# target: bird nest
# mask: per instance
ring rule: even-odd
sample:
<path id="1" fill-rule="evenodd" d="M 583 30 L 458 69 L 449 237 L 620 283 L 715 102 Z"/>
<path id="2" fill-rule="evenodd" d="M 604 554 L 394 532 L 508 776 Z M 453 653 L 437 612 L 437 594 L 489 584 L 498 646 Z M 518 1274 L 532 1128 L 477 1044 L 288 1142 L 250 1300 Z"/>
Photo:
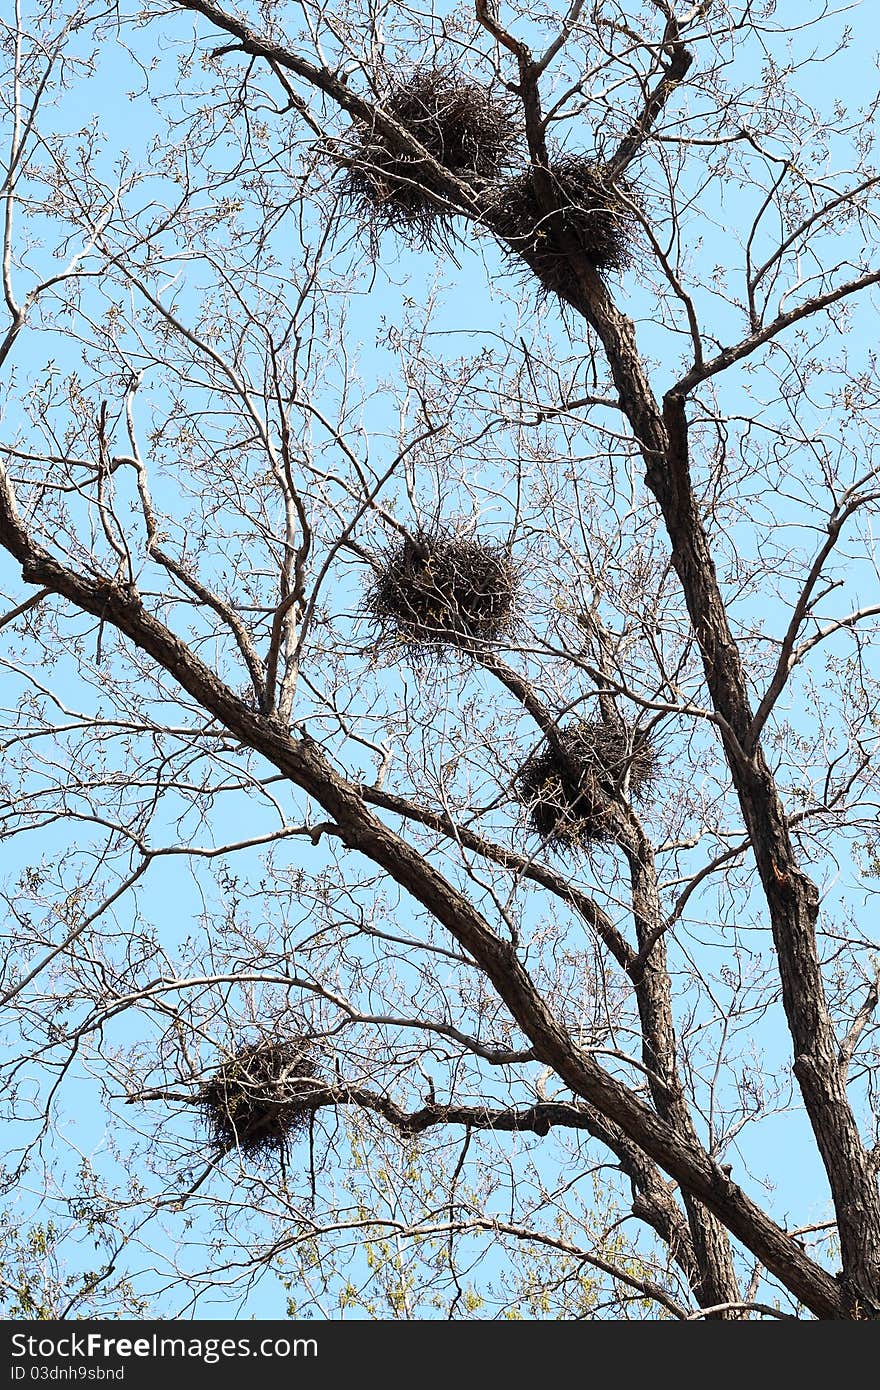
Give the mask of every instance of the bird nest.
<path id="1" fill-rule="evenodd" d="M 271 1152 L 286 1154 L 290 1142 L 297 1132 L 306 1127 L 313 1112 L 307 1101 L 315 1091 L 318 1069 L 303 1038 L 264 1041 L 240 1047 L 201 1086 L 199 1102 L 213 1144 L 221 1152 L 237 1149 L 250 1158 L 259 1158 Z"/>
<path id="2" fill-rule="evenodd" d="M 511 105 L 495 93 L 447 68 L 418 70 L 388 89 L 381 99 L 380 107 L 450 173 L 477 187 L 499 178 L 508 164 L 517 133 Z M 353 148 L 345 155 L 349 168 L 342 190 L 360 218 L 377 233 L 389 230 L 415 245 L 427 245 L 448 233 L 455 210 L 443 196 L 432 188 L 433 174 L 426 159 L 399 152 L 372 124 L 356 123 Z"/>
<path id="3" fill-rule="evenodd" d="M 600 165 L 584 156 L 568 156 L 551 161 L 548 172 L 559 210 L 549 215 L 542 210 L 531 169 L 526 169 L 504 185 L 497 194 L 492 215 L 492 228 L 505 240 L 510 251 L 529 265 L 546 290 L 567 297 L 578 290 L 571 252 L 578 254 L 596 270 L 621 269 L 629 262 L 634 228 L 631 191 L 610 181 Z"/>
<path id="4" fill-rule="evenodd" d="M 656 753 L 648 732 L 622 722 L 614 726 L 599 721 L 578 723 L 559 732 L 559 748 L 546 743 L 527 760 L 516 778 L 517 794 L 528 812 L 532 828 L 550 848 L 566 849 L 592 842 L 600 843 L 612 837 L 614 825 L 614 798 L 627 790 L 631 798 L 641 799 L 656 777 Z"/>
<path id="5" fill-rule="evenodd" d="M 513 626 L 517 575 L 508 552 L 503 548 L 456 536 L 420 533 L 394 544 L 385 552 L 363 606 L 381 640 L 403 642 L 415 649 L 436 649 L 449 646 L 465 647 L 472 642 L 497 641 L 509 633 Z"/>

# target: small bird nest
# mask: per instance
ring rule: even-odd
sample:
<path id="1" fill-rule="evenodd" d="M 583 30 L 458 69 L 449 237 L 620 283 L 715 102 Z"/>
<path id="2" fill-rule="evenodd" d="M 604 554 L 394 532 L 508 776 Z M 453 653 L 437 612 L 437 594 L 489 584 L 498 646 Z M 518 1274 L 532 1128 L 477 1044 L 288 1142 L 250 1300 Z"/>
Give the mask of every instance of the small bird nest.
<path id="1" fill-rule="evenodd" d="M 577 279 L 564 244 L 565 240 L 596 270 L 621 269 L 629 262 L 634 221 L 627 188 L 609 182 L 601 165 L 583 156 L 569 156 L 551 161 L 548 172 L 560 209 L 551 215 L 543 213 L 530 169 L 524 170 L 501 188 L 496 199 L 490 225 L 507 243 L 510 251 L 529 265 L 547 291 L 566 296 L 577 291 Z"/>
<path id="2" fill-rule="evenodd" d="M 380 639 L 405 642 L 415 649 L 436 649 L 445 645 L 466 646 L 473 641 L 497 641 L 512 630 L 517 576 L 509 554 L 505 549 L 454 535 L 432 535 L 422 531 L 387 548 L 365 600 L 364 611 L 372 620 Z"/>
<path id="3" fill-rule="evenodd" d="M 532 828 L 551 849 L 567 849 L 590 842 L 608 841 L 614 830 L 613 798 L 627 788 L 631 798 L 641 799 L 656 777 L 656 754 L 648 732 L 622 722 L 613 725 L 600 721 L 579 723 L 560 731 L 559 739 L 564 755 L 547 742 L 528 759 L 515 779 L 518 796 L 528 811 Z"/>
<path id="4" fill-rule="evenodd" d="M 219 1066 L 200 1088 L 199 1100 L 212 1142 L 221 1153 L 236 1149 L 251 1158 L 258 1158 L 275 1151 L 284 1156 L 294 1135 L 306 1127 L 313 1112 L 306 1100 L 314 1093 L 318 1070 L 303 1038 L 284 1040 L 263 1040 L 242 1047 Z"/>
<path id="5" fill-rule="evenodd" d="M 516 140 L 516 127 L 510 104 L 489 90 L 447 68 L 418 70 L 392 87 L 381 97 L 381 109 L 421 144 L 434 159 L 459 178 L 477 186 L 496 179 L 509 164 L 511 150 Z M 442 195 L 431 191 L 432 173 L 425 160 L 398 152 L 372 125 L 361 122 L 356 125 L 354 149 L 345 157 L 351 164 L 342 189 L 362 220 L 377 232 L 389 230 L 415 245 L 428 245 L 448 232 L 454 210 Z"/>

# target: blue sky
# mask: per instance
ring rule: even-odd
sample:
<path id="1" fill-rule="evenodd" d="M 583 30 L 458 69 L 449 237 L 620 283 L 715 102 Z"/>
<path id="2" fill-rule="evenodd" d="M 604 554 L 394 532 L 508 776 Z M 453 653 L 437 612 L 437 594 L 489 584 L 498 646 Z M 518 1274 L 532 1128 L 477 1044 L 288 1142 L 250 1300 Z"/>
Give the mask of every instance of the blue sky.
<path id="1" fill-rule="evenodd" d="M 402 251 L 388 238 L 381 248 L 392 275 L 380 264 L 372 280 L 366 260 L 347 305 L 346 344 L 361 357 L 364 379 L 371 385 L 397 370 L 397 355 L 377 341 L 387 326 L 414 316 L 438 274 L 444 282 L 430 346 L 451 358 L 493 343 L 497 324 L 564 359 L 581 351 L 580 330 L 546 301 L 537 302 L 500 266 L 498 251 L 485 239 L 460 251 L 458 268 L 421 253 Z M 111 172 L 121 159 L 149 160 L 151 140 L 161 131 L 160 109 L 143 96 L 127 97 L 142 85 L 136 62 L 107 40 L 93 76 L 73 83 L 51 114 L 57 131 L 97 121 L 101 144 L 91 170 Z M 223 906 L 223 890 L 207 871 L 193 877 L 178 859 L 154 865 L 137 897 L 121 904 L 112 918 L 122 929 L 137 918 L 150 922 L 168 955 L 199 939 L 206 919 Z M 742 1154 L 781 1179 L 766 1201 L 779 1219 L 820 1220 L 827 1214 L 825 1185 L 801 1116 L 766 1118 L 757 1134 L 742 1136 Z M 73 1070 L 64 1085 L 61 1133 L 112 1180 L 117 1174 L 117 1119 L 108 1125 L 90 1066 Z M 706 196 L 700 241 L 687 248 L 693 272 L 729 258 L 759 192 L 733 180 Z M 632 273 L 620 283 L 621 302 L 638 322 L 643 351 L 657 360 L 656 379 L 665 387 L 678 372 L 682 339 L 657 323 L 654 312 L 655 278 Z M 876 61 L 866 38 L 804 73 L 801 89 L 817 109 L 843 91 L 856 103 L 876 78 Z M 185 824 L 195 843 L 206 845 L 273 828 L 278 819 L 265 801 L 234 793 L 216 800 L 204 824 Z M 16 362 L 17 379 L 5 405 L 7 428 L 16 424 L 27 379 L 39 377 L 49 356 L 60 375 L 82 368 L 80 347 L 59 334 L 35 332 L 24 339 Z M 138 34 L 139 58 L 162 54 L 151 76 L 154 91 L 171 82 L 177 58 L 188 42 L 192 21 L 183 15 L 155 23 Z M 243 1300 L 223 1293 L 195 1305 L 196 1315 L 276 1316 L 283 1311 L 285 1294 L 270 1275 Z M 374 459 L 387 455 L 398 427 L 386 395 L 378 391 L 363 406 Z M 735 608 L 739 620 L 767 629 L 783 621 L 780 597 L 749 589 Z M 789 1045 L 777 1013 L 763 1020 L 756 1036 L 769 1075 L 786 1066 Z M 720 388 L 731 413 L 754 414 L 764 381 L 743 369 Z M 180 313 L 196 316 L 210 287 L 206 265 L 198 262 L 183 267 L 179 290 Z M 737 308 L 722 309 L 723 284 L 700 304 L 722 340 L 737 336 L 743 325 Z M 378 690 L 392 702 L 418 683 L 410 671 L 398 677 L 388 662 L 362 689 L 363 702 Z M 167 388 L 148 380 L 135 405 L 143 431 L 169 413 Z M 454 675 L 447 688 L 456 703 L 435 709 L 437 727 L 453 724 L 482 679 Z M 72 663 L 62 658 L 56 680 L 69 707 L 93 708 L 95 696 L 76 677 Z M 483 523 L 504 534 L 507 498 L 498 495 L 498 477 L 481 479 Z M 296 841 L 272 862 L 293 875 L 299 865 L 316 874 L 325 866 L 324 849 L 310 850 Z M 723 561 L 750 554 L 753 531 L 746 514 L 718 540 Z M 799 420 L 805 434 L 835 428 L 822 367 L 811 417 Z M 873 346 L 873 315 L 865 309 L 855 312 L 848 345 L 856 360 L 866 359 Z M 868 890 L 846 862 L 832 895 L 846 907 L 861 911 Z M 247 851 L 228 866 L 241 884 L 256 885 L 266 876 L 266 859 L 261 851 Z M 182 522 L 185 498 L 170 469 L 155 487 L 156 503 Z M 75 845 L 76 828 L 59 824 L 47 830 L 40 851 L 50 863 Z M 772 500 L 783 524 L 800 529 L 809 510 L 811 481 L 803 496 Z M 138 1038 L 142 1022 L 125 1014 L 108 1027 L 107 1042 L 124 1049 Z M 23 839 L 7 846 L 6 869 L 11 886 L 35 853 Z M 175 804 L 172 796 L 150 826 L 153 844 L 175 833 Z M 346 573 L 334 595 L 341 612 L 352 613 L 362 581 Z M 870 567 L 852 576 L 840 608 L 868 594 L 875 575 Z M 247 908 L 266 931 L 283 906 L 256 897 Z M 280 259 L 292 255 L 293 210 L 273 234 Z M 65 1189 L 74 1160 L 61 1142 L 49 1156 Z M 674 954 L 675 970 L 685 972 L 699 927 L 682 937 Z M 451 481 L 441 499 L 448 515 L 465 505 L 466 487 Z M 712 888 L 694 902 L 695 918 L 719 915 Z M 23 685 L 7 667 L 2 703 L 14 707 Z M 723 931 L 716 931 L 706 957 L 720 965 L 727 947 Z M 185 74 L 189 110 L 196 105 L 201 78 L 196 69 Z M 132 1271 L 135 1287 L 152 1288 L 156 1277 L 148 1265 Z M 12 1206 L 18 1220 L 31 1220 L 27 1186 Z M 159 176 L 137 189 L 144 203 L 163 186 Z M 278 798 L 292 821 L 296 816 L 293 793 L 281 788 Z M 333 367 L 325 380 L 329 400 L 339 391 L 339 368 Z M 649 160 L 646 178 L 656 201 L 662 185 Z M 318 235 L 318 206 L 305 216 L 308 236 Z M 13 566 L 2 569 L 7 592 L 19 592 Z M 429 507 L 435 483 L 420 479 L 422 505 Z M 743 70 L 759 61 L 755 49 L 745 49 L 739 57 Z M 394 906 L 407 931 L 414 927 L 406 905 Z M 168 1122 L 184 1141 L 189 1131 L 185 1118 Z M 222 578 L 224 561 L 218 549 L 208 562 Z M 738 900 L 744 908 L 760 912 L 744 887 Z M 157 1264 L 171 1248 L 165 1236 L 158 1237 Z M 362 752 L 364 775 L 375 772 L 371 753 Z M 270 147 L 284 136 L 278 121 L 269 135 Z M 35 258 L 44 266 L 52 259 L 48 244 Z M 120 498 L 127 503 L 129 481 L 120 480 Z M 869 23 L 864 8 L 855 15 L 863 30 Z M 833 365 L 834 343 L 826 350 L 824 364 Z M 776 402 L 757 409 L 775 418 Z M 555 1175 L 550 1160 L 544 1160 L 547 1182 Z M 33 1216 L 41 1215 L 39 1198 L 34 1198 Z M 689 869 L 702 862 L 698 849 Z"/>

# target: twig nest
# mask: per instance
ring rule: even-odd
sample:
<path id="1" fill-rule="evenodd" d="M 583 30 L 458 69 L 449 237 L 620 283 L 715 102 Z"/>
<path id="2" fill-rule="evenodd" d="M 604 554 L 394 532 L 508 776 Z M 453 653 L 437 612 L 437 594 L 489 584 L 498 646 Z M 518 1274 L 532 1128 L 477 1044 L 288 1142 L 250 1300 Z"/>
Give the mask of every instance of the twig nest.
<path id="1" fill-rule="evenodd" d="M 447 645 L 462 647 L 474 641 L 497 641 L 510 632 L 514 622 L 516 574 L 510 555 L 503 548 L 454 535 L 420 533 L 392 545 L 384 554 L 365 599 L 364 610 L 373 622 L 379 640 L 403 642 L 415 649 L 434 649 Z"/>
<path id="2" fill-rule="evenodd" d="M 642 798 L 656 777 L 656 755 L 649 733 L 621 721 L 613 725 L 597 721 L 577 723 L 561 731 L 559 737 L 564 756 L 546 741 L 524 764 L 516 780 L 517 795 L 527 809 L 532 828 L 550 848 L 561 849 L 608 840 L 614 828 L 613 798 L 623 792 L 636 799 Z"/>
<path id="3" fill-rule="evenodd" d="M 624 187 L 610 182 L 601 165 L 583 156 L 568 156 L 551 161 L 548 171 L 559 211 L 549 215 L 542 212 L 531 169 L 526 169 L 504 185 L 496 196 L 491 226 L 508 244 L 510 251 L 531 266 L 545 290 L 564 296 L 578 288 L 565 241 L 596 270 L 622 269 L 629 261 L 635 220 Z"/>
<path id="4" fill-rule="evenodd" d="M 380 98 L 381 109 L 421 144 L 434 159 L 459 178 L 479 187 L 496 179 L 508 168 L 517 133 L 510 102 L 448 68 L 418 70 L 392 87 Z M 375 232 L 390 230 L 413 244 L 427 245 L 446 234 L 455 211 L 441 195 L 431 191 L 431 172 L 426 160 L 399 152 L 375 127 L 360 122 L 356 127 L 353 150 L 345 157 L 352 162 L 342 188 L 359 216 Z"/>
<path id="5" fill-rule="evenodd" d="M 251 1158 L 258 1158 L 272 1151 L 285 1155 L 292 1137 L 308 1124 L 312 1109 L 306 1102 L 317 1086 L 318 1070 L 303 1038 L 264 1041 L 243 1046 L 219 1066 L 201 1088 L 199 1102 L 213 1144 L 221 1153 L 236 1149 Z"/>

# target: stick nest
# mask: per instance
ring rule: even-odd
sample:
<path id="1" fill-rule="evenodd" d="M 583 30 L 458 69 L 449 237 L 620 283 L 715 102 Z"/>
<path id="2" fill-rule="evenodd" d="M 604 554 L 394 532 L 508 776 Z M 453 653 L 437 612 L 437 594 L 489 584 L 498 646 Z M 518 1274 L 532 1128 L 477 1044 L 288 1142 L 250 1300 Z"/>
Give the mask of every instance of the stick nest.
<path id="1" fill-rule="evenodd" d="M 384 554 L 363 608 L 373 623 L 379 640 L 402 641 L 415 649 L 436 649 L 445 645 L 464 646 L 473 641 L 497 641 L 512 631 L 517 580 L 515 569 L 506 549 L 453 535 L 432 535 L 422 531 L 391 546 Z"/>
<path id="2" fill-rule="evenodd" d="M 568 849 L 592 842 L 606 842 L 613 832 L 613 798 L 627 789 L 631 798 L 641 799 L 656 778 L 656 754 L 649 733 L 623 722 L 613 725 L 600 721 L 579 723 L 561 731 L 559 737 L 565 756 L 547 742 L 526 761 L 516 779 L 517 794 L 528 811 L 532 828 L 551 849 Z"/>
<path id="3" fill-rule="evenodd" d="M 577 278 L 564 245 L 565 241 L 596 270 L 622 269 L 630 262 L 635 221 L 631 206 L 631 192 L 622 185 L 612 185 L 600 164 L 583 156 L 565 156 L 550 163 L 549 175 L 560 210 L 549 215 L 542 212 L 530 169 L 526 169 L 503 186 L 496 197 L 491 226 L 507 242 L 509 250 L 532 268 L 545 290 L 564 296 L 578 292 Z"/>
<path id="4" fill-rule="evenodd" d="M 291 1139 L 308 1124 L 313 1109 L 305 1103 L 314 1091 L 319 1071 L 309 1052 L 306 1039 L 261 1041 L 242 1047 L 219 1067 L 202 1086 L 199 1100 L 212 1142 L 221 1153 L 235 1148 L 252 1159 L 274 1152 L 286 1155 Z"/>
<path id="5" fill-rule="evenodd" d="M 509 165 L 511 152 L 517 141 L 516 122 L 509 102 L 449 68 L 417 70 L 383 94 L 380 108 L 421 144 L 434 159 L 459 178 L 479 187 L 497 179 Z M 428 245 L 447 234 L 455 211 L 442 195 L 431 191 L 432 175 L 426 160 L 398 152 L 371 124 L 356 123 L 353 149 L 347 158 L 353 160 L 342 189 L 358 215 L 376 234 L 388 229 L 412 244 Z"/>

